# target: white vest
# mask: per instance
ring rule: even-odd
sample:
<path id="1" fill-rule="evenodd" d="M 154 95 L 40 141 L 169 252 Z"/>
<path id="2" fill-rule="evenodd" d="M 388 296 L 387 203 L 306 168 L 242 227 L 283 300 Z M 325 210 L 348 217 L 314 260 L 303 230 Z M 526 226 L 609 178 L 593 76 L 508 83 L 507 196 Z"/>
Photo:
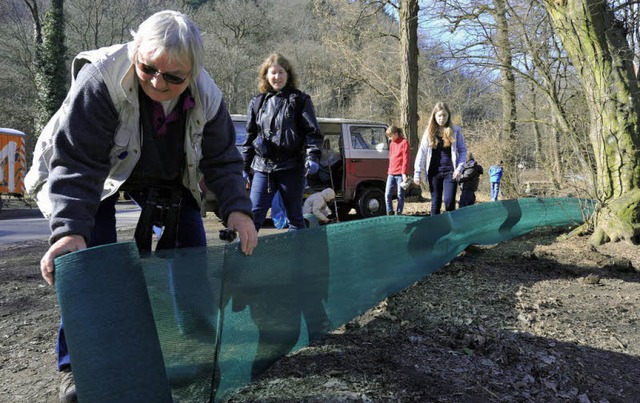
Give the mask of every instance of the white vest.
<path id="1" fill-rule="evenodd" d="M 128 178 L 140 157 L 142 135 L 139 122 L 138 84 L 135 78 L 135 69 L 128 55 L 128 44 L 122 44 L 80 53 L 72 62 L 72 77 L 71 89 L 75 84 L 75 79 L 82 66 L 87 63 L 94 64 L 102 76 L 119 116 L 119 125 L 114 137 L 114 145 L 110 152 L 111 169 L 104 182 L 101 200 L 113 195 Z M 186 168 L 183 173 L 182 184 L 189 189 L 197 202 L 201 200 L 198 184 L 203 175 L 197 167 L 202 156 L 202 133 L 206 122 L 213 119 L 221 105 L 222 97 L 221 92 L 213 80 L 204 69 L 200 69 L 199 75 L 189 86 L 195 101 L 195 107 L 188 111 L 184 146 Z M 60 123 L 70 112 L 70 90 L 62 105 L 47 124 L 38 139 L 33 156 L 33 164 L 24 180 L 26 192 L 35 199 L 43 215 L 49 219 L 53 209 L 49 194 L 48 178 L 49 174 L 49 162 L 52 155 L 53 137 L 60 129 Z M 117 158 L 127 151 L 127 158 Z"/>

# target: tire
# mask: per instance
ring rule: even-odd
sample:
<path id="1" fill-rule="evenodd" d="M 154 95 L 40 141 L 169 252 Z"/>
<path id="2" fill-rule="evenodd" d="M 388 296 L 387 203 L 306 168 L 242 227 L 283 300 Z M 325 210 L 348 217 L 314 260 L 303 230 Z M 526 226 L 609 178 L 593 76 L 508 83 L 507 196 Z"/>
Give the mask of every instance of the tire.
<path id="1" fill-rule="evenodd" d="M 385 200 L 384 193 L 380 188 L 371 187 L 363 190 L 359 195 L 356 202 L 358 216 L 362 218 L 367 218 L 385 215 L 386 213 Z"/>

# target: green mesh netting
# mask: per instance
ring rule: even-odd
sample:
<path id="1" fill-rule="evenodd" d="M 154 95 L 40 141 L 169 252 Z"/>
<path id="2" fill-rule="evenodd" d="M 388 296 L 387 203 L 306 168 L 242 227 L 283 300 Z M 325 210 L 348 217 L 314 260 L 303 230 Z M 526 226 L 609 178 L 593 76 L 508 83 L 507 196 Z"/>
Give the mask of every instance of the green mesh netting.
<path id="1" fill-rule="evenodd" d="M 244 256 L 239 252 L 237 243 L 210 247 L 154 252 L 141 257 L 133 243 L 121 243 L 88 249 L 56 259 L 56 287 L 79 398 L 87 402 L 170 402 L 218 401 L 249 382 L 281 357 L 370 309 L 392 293 L 408 286 L 446 264 L 470 244 L 495 244 L 526 233 L 539 226 L 557 226 L 582 223 L 592 210 L 591 203 L 569 198 L 547 199 L 528 198 L 479 204 L 432 217 L 393 216 L 354 221 L 261 237 L 253 256 Z"/>

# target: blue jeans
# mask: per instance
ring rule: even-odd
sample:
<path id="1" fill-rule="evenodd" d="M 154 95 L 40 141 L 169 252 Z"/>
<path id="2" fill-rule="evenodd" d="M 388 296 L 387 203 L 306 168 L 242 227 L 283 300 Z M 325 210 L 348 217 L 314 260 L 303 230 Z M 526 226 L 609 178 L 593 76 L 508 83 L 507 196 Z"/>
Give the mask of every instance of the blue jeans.
<path id="1" fill-rule="evenodd" d="M 498 198 L 500 186 L 500 182 L 491 182 L 491 199 L 492 201 L 496 201 Z"/>
<path id="2" fill-rule="evenodd" d="M 295 168 L 267 173 L 255 171 L 253 177 L 250 194 L 254 223 L 256 230 L 260 229 L 264 222 L 268 211 L 271 207 L 274 196 L 279 190 L 289 223 L 289 230 L 295 230 L 304 229 L 305 225 L 302 211 L 303 203 L 303 196 L 305 179 L 302 165 Z"/>
<path id="3" fill-rule="evenodd" d="M 386 185 L 385 194 L 386 210 L 388 214 L 393 212 L 393 189 L 395 185 L 397 192 L 397 206 L 396 211 L 400 214 L 403 210 L 405 194 L 404 189 L 400 185 L 402 182 L 402 174 L 396 175 L 389 174 L 387 178 Z"/>
<path id="4" fill-rule="evenodd" d="M 185 190 L 183 194 L 182 206 L 180 212 L 176 244 L 176 248 L 206 246 L 206 235 L 199 207 L 189 192 Z M 116 194 L 102 201 L 94 218 L 95 222 L 90 241 L 86 247 L 92 247 L 117 242 L 115 206 L 120 194 Z M 58 357 L 58 369 L 61 370 L 70 366 L 70 361 L 64 333 L 63 321 L 61 317 L 56 350 Z M 171 277 L 172 287 L 179 287 L 181 282 L 179 274 L 171 271 Z M 206 277 L 202 277 L 203 282 L 207 282 Z M 180 301 L 174 301 L 178 306 Z"/>
<path id="5" fill-rule="evenodd" d="M 452 178 L 454 172 L 449 171 L 445 172 L 439 172 L 434 175 L 429 175 L 428 177 L 430 194 L 431 194 L 431 216 L 440 214 L 440 207 L 444 199 L 445 211 L 451 211 L 455 210 L 455 205 L 456 193 L 458 185 L 456 181 Z"/>

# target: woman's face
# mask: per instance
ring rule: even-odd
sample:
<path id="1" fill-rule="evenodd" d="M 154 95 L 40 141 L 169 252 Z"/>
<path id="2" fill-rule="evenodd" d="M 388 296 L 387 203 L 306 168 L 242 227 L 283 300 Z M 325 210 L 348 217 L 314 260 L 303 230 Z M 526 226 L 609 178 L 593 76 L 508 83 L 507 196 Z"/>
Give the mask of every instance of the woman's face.
<path id="1" fill-rule="evenodd" d="M 278 64 L 273 64 L 275 65 L 270 66 L 267 72 L 267 79 L 271 87 L 276 91 L 280 91 L 286 86 L 288 79 L 288 73 L 283 67 Z"/>
<path id="2" fill-rule="evenodd" d="M 137 55 L 137 60 L 133 60 L 136 68 L 136 72 L 141 87 L 146 95 L 154 101 L 159 102 L 171 100 L 180 96 L 190 84 L 191 78 L 190 74 L 192 69 L 189 61 L 182 64 L 174 61 L 170 62 L 167 56 L 161 54 L 160 56 L 153 59 L 154 50 L 144 50 L 141 48 Z"/>
<path id="3" fill-rule="evenodd" d="M 437 123 L 439 126 L 443 126 L 447 123 L 449 116 L 449 115 L 445 109 L 438 111 L 435 115 L 435 119 Z"/>

